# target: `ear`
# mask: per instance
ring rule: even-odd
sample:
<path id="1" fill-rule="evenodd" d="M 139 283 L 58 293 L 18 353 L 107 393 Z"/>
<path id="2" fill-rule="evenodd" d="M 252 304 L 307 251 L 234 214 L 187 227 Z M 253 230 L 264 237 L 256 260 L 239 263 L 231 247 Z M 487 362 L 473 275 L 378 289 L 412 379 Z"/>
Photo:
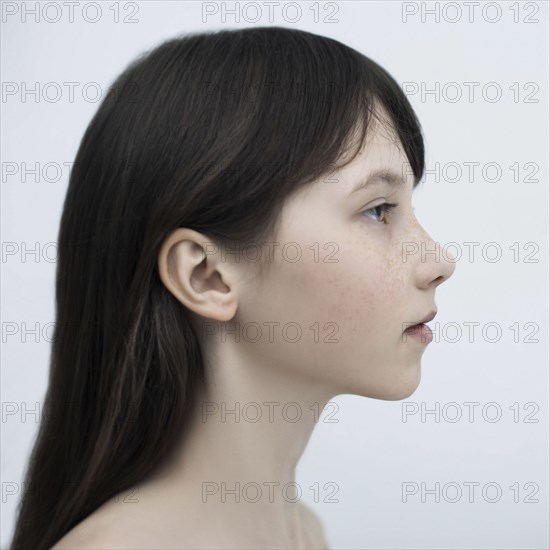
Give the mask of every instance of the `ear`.
<path id="1" fill-rule="evenodd" d="M 218 245 L 205 235 L 187 228 L 178 228 L 171 233 L 162 244 L 158 259 L 158 267 L 160 278 L 167 289 L 186 307 L 199 315 L 213 320 L 226 321 L 230 320 L 235 316 L 238 305 L 237 281 L 235 265 L 227 260 L 223 261 Z"/>

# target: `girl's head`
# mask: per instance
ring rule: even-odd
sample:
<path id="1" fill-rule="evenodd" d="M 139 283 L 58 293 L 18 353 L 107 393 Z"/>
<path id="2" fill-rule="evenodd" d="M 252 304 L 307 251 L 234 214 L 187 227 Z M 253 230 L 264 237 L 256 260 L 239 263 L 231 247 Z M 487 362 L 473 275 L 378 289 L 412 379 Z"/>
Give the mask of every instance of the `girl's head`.
<path id="1" fill-rule="evenodd" d="M 424 149 L 420 125 L 404 93 L 388 73 L 367 57 L 335 40 L 306 32 L 276 27 L 194 34 L 168 41 L 137 59 L 119 76 L 85 132 L 72 170 L 59 232 L 56 295 L 56 326 L 46 407 L 52 411 L 41 427 L 27 474 L 28 491 L 23 500 L 13 547 L 47 548 L 111 496 L 136 483 L 167 459 L 188 423 L 199 391 L 225 360 L 255 364 L 254 376 L 267 380 L 277 377 L 313 385 L 327 397 L 348 392 L 384 399 L 401 399 L 413 393 L 419 381 L 419 361 L 426 344 L 403 337 L 405 325 L 418 322 L 434 309 L 434 288 L 452 274 L 452 265 L 425 253 L 437 247 L 415 219 L 410 198 L 424 171 Z M 381 208 L 384 203 L 398 203 L 390 212 Z M 376 172 L 366 187 L 355 188 Z"/>
<path id="2" fill-rule="evenodd" d="M 159 256 L 160 277 L 167 290 L 191 313 L 193 325 L 214 376 L 219 368 L 229 372 L 243 388 L 245 378 L 274 392 L 254 396 L 259 400 L 277 395 L 273 380 L 277 378 L 297 395 L 304 395 L 303 382 L 327 400 L 336 394 L 349 393 L 390 400 L 407 398 L 416 388 L 420 378 L 420 359 L 427 344 L 402 332 L 412 324 L 419 323 L 435 310 L 435 287 L 452 274 L 454 264 L 436 259 L 437 245 L 418 223 L 411 206 L 412 194 L 417 182 L 400 144 L 387 125 L 373 119 L 365 143 L 355 158 L 343 167 L 323 174 L 312 184 L 300 186 L 287 197 L 278 218 L 276 231 L 263 240 L 221 244 L 202 232 L 183 227 L 172 231 L 162 246 Z M 247 363 L 249 368 L 235 368 Z"/>
<path id="3" fill-rule="evenodd" d="M 385 399 L 402 399 L 413 393 L 419 381 L 421 356 L 427 344 L 403 334 L 404 328 L 420 321 L 435 310 L 435 287 L 452 273 L 452 264 L 435 260 L 436 245 L 420 226 L 412 211 L 411 196 L 424 170 L 424 151 L 420 125 L 399 87 L 382 68 L 355 51 L 335 41 L 307 33 L 276 28 L 221 33 L 212 37 L 200 69 L 193 81 L 195 95 L 189 104 L 179 103 L 170 114 L 176 132 L 190 132 L 189 128 L 200 128 L 192 145 L 185 140 L 173 152 L 180 156 L 177 167 L 162 185 L 173 214 L 171 231 L 159 254 L 160 279 L 175 301 L 174 308 L 187 311 L 209 364 L 228 369 L 229 364 L 251 362 L 255 376 L 280 377 L 324 387 L 325 394 L 352 393 Z M 383 174 L 364 188 L 355 189 L 376 173 Z M 177 41 L 171 47 L 188 51 L 190 46 Z M 386 213 L 381 209 L 388 203 L 397 205 Z M 180 71 L 191 71 L 187 60 Z"/>

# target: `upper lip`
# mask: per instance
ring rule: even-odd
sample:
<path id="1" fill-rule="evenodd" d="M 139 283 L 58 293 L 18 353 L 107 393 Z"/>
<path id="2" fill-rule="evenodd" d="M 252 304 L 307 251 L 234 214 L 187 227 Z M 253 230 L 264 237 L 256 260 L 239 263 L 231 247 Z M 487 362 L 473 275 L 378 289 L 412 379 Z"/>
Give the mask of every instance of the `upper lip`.
<path id="1" fill-rule="evenodd" d="M 434 319 L 437 313 L 437 310 L 433 310 L 432 312 L 427 315 L 420 321 L 416 324 L 422 324 L 427 323 Z"/>

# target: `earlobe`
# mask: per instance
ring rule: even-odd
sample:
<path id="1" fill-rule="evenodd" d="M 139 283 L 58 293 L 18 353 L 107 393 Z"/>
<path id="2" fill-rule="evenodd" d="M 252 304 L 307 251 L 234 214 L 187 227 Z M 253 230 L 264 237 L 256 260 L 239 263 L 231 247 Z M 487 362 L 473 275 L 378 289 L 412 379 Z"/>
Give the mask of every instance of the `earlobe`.
<path id="1" fill-rule="evenodd" d="M 230 264 L 221 260 L 219 252 L 211 253 L 212 241 L 202 234 L 186 228 L 178 228 L 167 237 L 161 247 L 158 258 L 158 267 L 159 275 L 164 285 L 170 293 L 189 309 L 200 316 L 221 321 L 227 321 L 233 318 L 237 310 L 238 302 L 236 285 L 234 281 L 233 272 L 234 267 Z"/>

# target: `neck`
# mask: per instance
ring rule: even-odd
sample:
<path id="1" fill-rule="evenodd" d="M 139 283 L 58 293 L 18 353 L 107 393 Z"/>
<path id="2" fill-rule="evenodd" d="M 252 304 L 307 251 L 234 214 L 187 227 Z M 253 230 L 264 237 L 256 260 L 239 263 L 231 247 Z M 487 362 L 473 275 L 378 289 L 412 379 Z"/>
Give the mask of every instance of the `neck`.
<path id="1" fill-rule="evenodd" d="M 246 529 L 270 534 L 270 543 L 275 533 L 282 544 L 299 544 L 299 504 L 307 496 L 307 489 L 295 483 L 295 469 L 324 407 L 335 393 L 325 386 L 307 379 L 299 379 L 281 365 L 258 364 L 258 357 L 245 357 L 241 348 L 224 345 L 210 353 L 205 359 L 206 376 L 207 382 L 199 397 L 190 428 L 170 463 L 145 482 L 144 488 L 148 495 L 153 486 L 162 498 L 162 502 L 172 510 L 188 509 L 193 506 L 210 517 L 216 516 L 216 524 L 240 525 Z"/>

